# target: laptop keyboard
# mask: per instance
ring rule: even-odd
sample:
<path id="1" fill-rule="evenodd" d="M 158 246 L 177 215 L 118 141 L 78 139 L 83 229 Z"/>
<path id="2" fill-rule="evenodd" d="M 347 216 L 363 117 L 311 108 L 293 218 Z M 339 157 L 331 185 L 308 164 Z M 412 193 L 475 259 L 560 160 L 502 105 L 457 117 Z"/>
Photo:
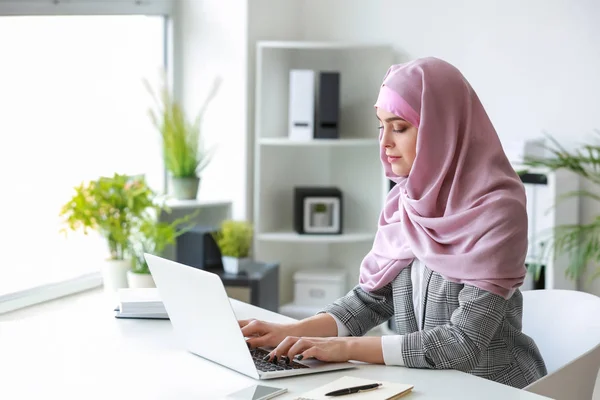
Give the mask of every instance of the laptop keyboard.
<path id="1" fill-rule="evenodd" d="M 309 368 L 308 366 L 292 361 L 291 361 L 289 366 L 284 360 L 278 359 L 277 364 L 269 361 L 265 361 L 262 359 L 270 353 L 260 348 L 256 348 L 250 350 L 253 360 L 257 369 L 263 372 L 277 371 L 298 369 L 305 368 Z"/>

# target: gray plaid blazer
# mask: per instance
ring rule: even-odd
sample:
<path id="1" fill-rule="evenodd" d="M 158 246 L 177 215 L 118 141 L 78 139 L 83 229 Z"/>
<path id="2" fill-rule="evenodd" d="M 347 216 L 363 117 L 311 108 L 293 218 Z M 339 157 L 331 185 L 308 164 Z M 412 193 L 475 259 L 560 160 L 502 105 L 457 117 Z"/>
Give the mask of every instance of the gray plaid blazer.
<path id="1" fill-rule="evenodd" d="M 521 331 L 522 305 L 522 294 L 518 289 L 509 300 L 473 286 L 455 283 L 446 280 L 439 274 L 423 267 L 423 319 L 420 325 L 424 328 L 419 331 L 413 307 L 410 265 L 401 271 L 393 281 L 379 290 L 369 293 L 357 286 L 346 295 L 323 310 L 337 317 L 348 329 L 352 336 L 362 336 L 370 329 L 387 321 L 393 317 L 396 333 L 403 335 L 401 351 L 405 367 L 437 369 L 454 369 L 518 388 L 522 388 L 547 374 L 545 364 L 534 341 Z"/>

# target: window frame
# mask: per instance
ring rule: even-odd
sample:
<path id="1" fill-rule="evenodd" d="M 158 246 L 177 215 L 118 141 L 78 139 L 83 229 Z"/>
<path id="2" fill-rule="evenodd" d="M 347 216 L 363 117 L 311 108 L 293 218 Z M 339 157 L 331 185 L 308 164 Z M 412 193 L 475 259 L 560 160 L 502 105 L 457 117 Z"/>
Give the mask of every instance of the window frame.
<path id="1" fill-rule="evenodd" d="M 174 10 L 175 0 L 0 0 L 0 16 L 69 15 L 161 15 L 171 17 Z"/>

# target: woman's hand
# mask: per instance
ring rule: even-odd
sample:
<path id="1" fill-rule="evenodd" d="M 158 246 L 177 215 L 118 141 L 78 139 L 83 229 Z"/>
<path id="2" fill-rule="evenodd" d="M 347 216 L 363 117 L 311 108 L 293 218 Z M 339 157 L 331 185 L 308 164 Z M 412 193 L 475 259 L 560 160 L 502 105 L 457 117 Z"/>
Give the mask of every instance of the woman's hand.
<path id="1" fill-rule="evenodd" d="M 287 336 L 269 355 L 269 360 L 276 361 L 282 358 L 289 363 L 295 356 L 297 360 L 312 358 L 327 362 L 343 362 L 351 360 L 350 351 L 351 338 L 343 337 L 309 337 Z"/>
<path id="2" fill-rule="evenodd" d="M 275 347 L 268 356 L 272 362 L 275 358 L 287 357 L 288 363 L 295 357 L 299 359 L 313 358 L 327 362 L 342 362 L 353 360 L 378 364 L 384 364 L 381 341 L 381 337 L 336 337 L 337 327 L 332 317 L 326 314 L 321 314 L 316 316 L 296 322 L 285 324 L 281 324 L 253 319 L 242 320 L 238 321 L 243 335 L 247 338 L 247 342 L 250 348 L 263 347 Z"/>
<path id="3" fill-rule="evenodd" d="M 263 347 L 274 347 L 278 345 L 288 336 L 294 334 L 295 324 L 280 324 L 253 319 L 238 320 L 243 336 L 248 338 L 247 342 L 250 348 Z"/>
<path id="4" fill-rule="evenodd" d="M 251 348 L 260 347 L 274 347 L 278 345 L 288 336 L 327 337 L 337 336 L 337 326 L 334 318 L 326 313 L 322 313 L 317 315 L 297 321 L 285 324 L 281 324 L 263 321 L 254 319 L 238 320 L 243 335 L 248 338 L 247 342 Z"/>

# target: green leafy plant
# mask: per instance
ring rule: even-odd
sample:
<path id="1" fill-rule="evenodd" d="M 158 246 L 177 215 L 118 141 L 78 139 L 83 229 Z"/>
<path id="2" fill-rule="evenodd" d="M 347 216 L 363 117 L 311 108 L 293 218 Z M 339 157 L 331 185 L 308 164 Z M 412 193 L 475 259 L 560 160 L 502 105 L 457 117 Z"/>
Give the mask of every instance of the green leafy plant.
<path id="1" fill-rule="evenodd" d="M 317 213 L 323 213 L 327 212 L 327 205 L 324 203 L 316 203 L 314 206 L 314 212 Z"/>
<path id="2" fill-rule="evenodd" d="M 554 254 L 568 254 L 570 262 L 565 274 L 572 279 L 577 279 L 583 274 L 590 262 L 600 263 L 600 216 L 596 216 L 591 222 L 583 224 L 574 224 L 562 225 L 555 227 L 547 243 L 544 258 Z M 548 157 L 526 157 L 524 165 L 530 167 L 541 167 L 552 171 L 562 169 L 570 171 L 591 182 L 596 185 L 600 185 L 600 145 L 592 144 L 585 144 L 572 151 L 568 151 L 553 137 L 547 135 L 551 144 L 542 146 L 552 155 Z M 586 198 L 600 202 L 600 194 L 585 190 L 580 190 L 565 193 L 558 201 L 575 196 Z M 594 279 L 600 276 L 600 268 L 598 266 L 590 278 Z"/>
<path id="3" fill-rule="evenodd" d="M 213 151 L 205 149 L 201 134 L 201 125 L 207 108 L 210 102 L 215 95 L 220 82 L 216 79 L 212 89 L 194 120 L 189 119 L 183 108 L 173 97 L 163 79 L 163 84 L 158 94 L 154 91 L 148 81 L 143 82 L 150 93 L 155 103 L 156 108 L 149 109 L 149 115 L 152 122 L 160 134 L 162 141 L 163 156 L 165 167 L 170 173 L 172 177 L 179 178 L 197 177 L 208 165 L 212 158 Z"/>
<path id="4" fill-rule="evenodd" d="M 74 231 L 81 229 L 87 235 L 90 230 L 98 231 L 107 241 L 111 260 L 126 259 L 129 254 L 130 239 L 140 220 L 147 217 L 149 212 L 155 207 L 154 200 L 156 196 L 143 177 L 134 177 L 115 173 L 112 177 L 103 177 L 75 187 L 75 193 L 69 201 L 63 205 L 59 214 L 66 226 L 62 231 L 66 233 L 67 228 Z"/>
<path id="5" fill-rule="evenodd" d="M 231 257 L 240 258 L 248 257 L 251 248 L 253 235 L 253 228 L 251 224 L 245 221 L 225 220 L 222 223 L 219 231 L 214 235 L 222 255 Z"/>
<path id="6" fill-rule="evenodd" d="M 189 231 L 194 226 L 188 223 L 198 214 L 200 210 L 195 211 L 195 212 L 175 220 L 170 223 L 163 222 L 159 222 L 156 218 L 148 216 L 140 220 L 137 230 L 132 239 L 132 252 L 134 257 L 132 271 L 133 273 L 149 274 L 150 272 L 144 257 L 144 253 L 159 255 L 163 252 L 168 245 L 173 245 L 179 236 Z"/>

